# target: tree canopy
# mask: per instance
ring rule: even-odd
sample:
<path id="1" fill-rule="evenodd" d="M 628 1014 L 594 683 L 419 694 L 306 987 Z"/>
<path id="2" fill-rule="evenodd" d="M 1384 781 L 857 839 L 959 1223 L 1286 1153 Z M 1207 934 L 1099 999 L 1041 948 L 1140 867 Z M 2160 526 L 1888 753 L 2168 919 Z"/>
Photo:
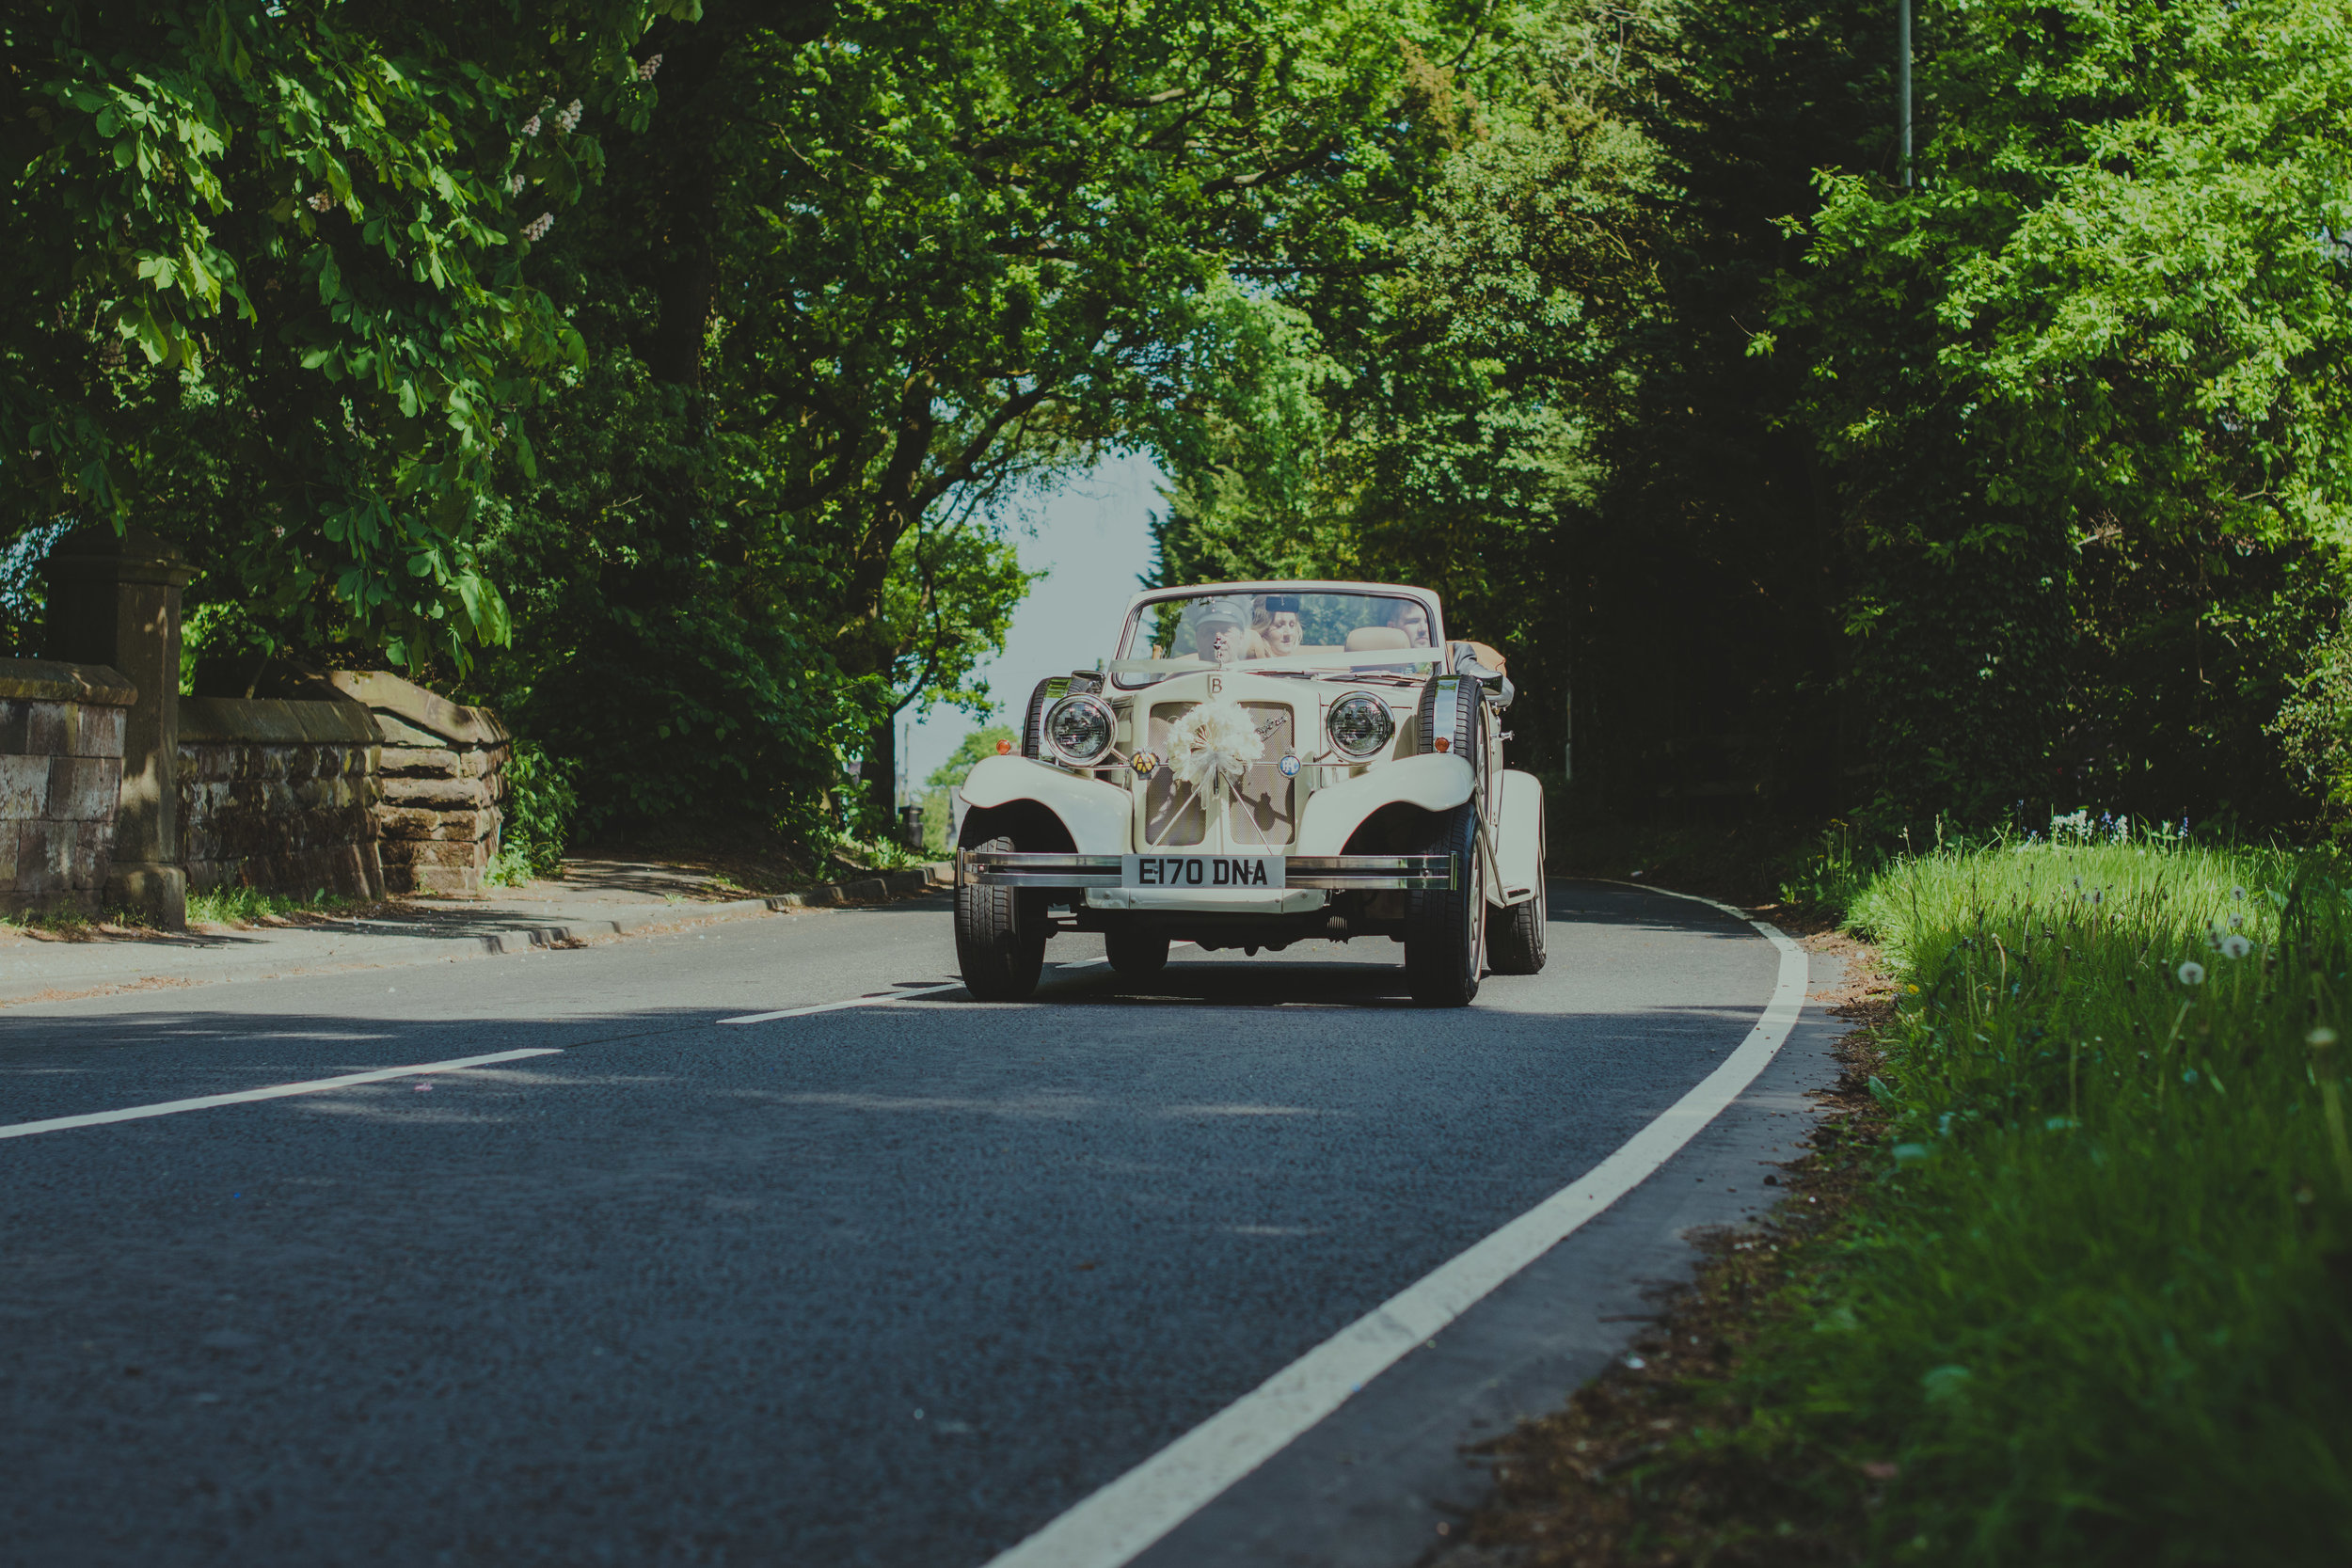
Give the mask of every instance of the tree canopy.
<path id="1" fill-rule="evenodd" d="M 2342 377 L 2352 261 L 2342 132 L 2352 99 L 2344 0 L 1917 7 L 1918 139 L 1909 184 L 1895 165 L 1891 14 L 1875 0 L 1241 5 L 1237 0 L 637 0 L 114 3 L 12 10 L 0 117 L 14 169 L 0 334 L 0 489 L 13 511 L 0 610 L 28 645 L 30 564 L 62 524 L 101 516 L 157 529 L 192 551 L 192 678 L 249 685 L 256 657 L 392 662 L 499 706 L 577 780 L 587 832 L 688 818 L 809 835 L 877 830 L 893 803 L 895 716 L 945 704 L 985 717 L 1002 697 L 978 677 L 1028 586 L 1013 527 L 1024 497 L 1116 450 L 1152 452 L 1174 482 L 1156 532 L 1160 581 L 1283 573 L 1402 578 L 1444 591 L 1461 626 L 1514 651 L 1519 744 L 1588 804 L 1636 813 L 1724 801 L 1990 816 L 2028 797 L 2278 818 L 2314 809 L 2335 689 L 2348 515 Z"/>

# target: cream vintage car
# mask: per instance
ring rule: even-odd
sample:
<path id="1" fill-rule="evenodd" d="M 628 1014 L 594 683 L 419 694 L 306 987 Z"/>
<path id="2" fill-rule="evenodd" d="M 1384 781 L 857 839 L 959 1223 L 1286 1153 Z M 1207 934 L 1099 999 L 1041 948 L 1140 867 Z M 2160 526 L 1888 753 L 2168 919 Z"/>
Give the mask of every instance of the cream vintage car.
<path id="1" fill-rule="evenodd" d="M 983 759 L 967 776 L 957 861 L 956 936 L 963 980 L 977 999 L 1015 1001 L 1035 991 L 1048 938 L 1068 930 L 1102 932 L 1115 971 L 1133 979 L 1157 974 L 1177 939 L 1209 949 L 1279 950 L 1302 940 L 1384 937 L 1403 942 L 1410 994 L 1423 1006 L 1467 1006 L 1486 973 L 1534 974 L 1545 963 L 1545 811 L 1539 781 L 1504 768 L 1501 716 L 1514 694 L 1498 657 L 1475 644 L 1447 641 L 1438 596 L 1420 588 L 1332 581 L 1239 582 L 1142 593 L 1129 606 L 1116 658 L 1041 683 L 1029 705 L 1021 753 Z"/>

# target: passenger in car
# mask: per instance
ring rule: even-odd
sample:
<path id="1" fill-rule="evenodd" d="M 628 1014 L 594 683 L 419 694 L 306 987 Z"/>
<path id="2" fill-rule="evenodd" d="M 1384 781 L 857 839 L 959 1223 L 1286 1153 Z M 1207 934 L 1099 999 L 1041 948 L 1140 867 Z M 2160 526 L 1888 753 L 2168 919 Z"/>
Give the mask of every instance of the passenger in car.
<path id="1" fill-rule="evenodd" d="M 1408 647 L 1424 648 L 1431 646 L 1430 625 L 1425 608 L 1418 601 L 1407 599 L 1391 600 L 1384 619 L 1387 625 L 1405 632 Z"/>
<path id="2" fill-rule="evenodd" d="M 1253 619 L 1253 634 L 1244 657 L 1250 658 L 1278 658 L 1291 657 L 1298 652 L 1303 642 L 1304 629 L 1299 596 L 1287 594 L 1270 594 L 1260 597 Z"/>

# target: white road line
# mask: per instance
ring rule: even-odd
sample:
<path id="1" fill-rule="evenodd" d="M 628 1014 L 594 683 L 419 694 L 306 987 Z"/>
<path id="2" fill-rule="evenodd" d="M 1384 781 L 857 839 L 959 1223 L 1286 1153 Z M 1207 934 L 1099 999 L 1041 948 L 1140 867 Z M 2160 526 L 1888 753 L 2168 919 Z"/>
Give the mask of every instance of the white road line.
<path id="1" fill-rule="evenodd" d="M 987 1568 L 1121 1568 L 1343 1403 L 1391 1366 L 1650 1176 L 1754 1082 L 1793 1029 L 1806 994 L 1807 960 L 1802 948 L 1768 923 L 1747 921 L 1779 949 L 1777 986 L 1756 1026 L 1718 1069 L 1590 1172 L 1352 1323 L 1137 1467 L 1114 1481 L 995 1559 Z M 1740 911 L 1708 899 L 1645 887 L 1645 892 L 1689 898 L 1747 920 Z"/>
<path id="2" fill-rule="evenodd" d="M 0 1140 L 319 1092 L 416 1075 L 447 1072 L 562 1053 L 561 1048 L 532 1048 L 438 1062 L 367 1071 L 331 1078 L 145 1105 L 118 1110 L 0 1126 Z"/>
<path id="3" fill-rule="evenodd" d="M 959 980 L 935 985 L 865 995 L 850 999 L 717 1020 L 721 1025 L 740 1025 L 878 1005 L 901 999 L 962 989 L 963 981 Z"/>
<path id="4" fill-rule="evenodd" d="M 901 998 L 926 995 L 962 988 L 963 982 L 960 980 L 932 986 L 873 993 L 838 1001 L 716 1020 L 721 1025 L 742 1025 L 888 1003 Z M 1108 963 L 1106 956 L 1088 959 L 1056 963 L 1056 968 L 1067 970 Z M 1177 942 L 1170 946 L 1189 946 L 1190 942 Z"/>

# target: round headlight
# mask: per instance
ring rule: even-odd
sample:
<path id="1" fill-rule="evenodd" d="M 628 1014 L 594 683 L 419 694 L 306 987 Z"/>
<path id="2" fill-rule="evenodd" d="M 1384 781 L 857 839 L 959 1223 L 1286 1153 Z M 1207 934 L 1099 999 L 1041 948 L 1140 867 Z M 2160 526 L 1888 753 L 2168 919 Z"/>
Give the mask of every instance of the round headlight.
<path id="1" fill-rule="evenodd" d="M 1368 756 L 1388 744 L 1394 733 L 1394 723 L 1386 703 L 1367 693 L 1354 693 L 1340 700 L 1327 711 L 1327 731 L 1335 747 L 1353 757 Z"/>
<path id="2" fill-rule="evenodd" d="M 1111 750 L 1116 718 L 1108 705 L 1091 694 L 1067 696 L 1049 709 L 1044 727 L 1047 739 L 1056 754 L 1072 766 L 1089 767 L 1100 761 Z"/>

